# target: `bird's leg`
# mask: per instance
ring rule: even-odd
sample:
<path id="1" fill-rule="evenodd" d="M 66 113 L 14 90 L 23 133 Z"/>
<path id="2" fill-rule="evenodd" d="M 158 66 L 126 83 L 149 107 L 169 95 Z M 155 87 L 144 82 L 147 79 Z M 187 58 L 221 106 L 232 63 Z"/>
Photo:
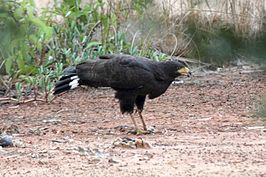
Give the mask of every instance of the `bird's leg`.
<path id="1" fill-rule="evenodd" d="M 147 131 L 147 128 L 145 122 L 141 113 L 143 112 L 140 110 L 138 110 L 138 113 L 142 122 L 144 131 Z"/>
<path id="2" fill-rule="evenodd" d="M 135 120 L 132 114 L 130 114 L 130 116 L 135 127 L 135 130 L 138 131 L 139 130 Z"/>
<path id="3" fill-rule="evenodd" d="M 132 114 L 130 114 L 130 116 L 132 120 L 135 127 L 135 130 L 132 132 L 131 133 L 138 135 L 144 134 L 147 132 L 144 132 L 138 128 L 138 127 L 134 118 Z"/>

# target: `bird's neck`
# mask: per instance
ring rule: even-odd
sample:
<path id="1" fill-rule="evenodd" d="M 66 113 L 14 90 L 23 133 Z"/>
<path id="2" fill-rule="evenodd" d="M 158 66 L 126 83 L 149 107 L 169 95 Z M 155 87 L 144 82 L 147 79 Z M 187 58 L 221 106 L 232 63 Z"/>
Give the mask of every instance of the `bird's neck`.
<path id="1" fill-rule="evenodd" d="M 176 65 L 170 61 L 164 61 L 166 62 L 161 62 L 160 64 L 161 66 L 159 67 L 163 68 L 164 73 L 169 76 L 169 81 L 173 81 L 177 76 L 176 72 L 177 68 L 176 70 Z"/>

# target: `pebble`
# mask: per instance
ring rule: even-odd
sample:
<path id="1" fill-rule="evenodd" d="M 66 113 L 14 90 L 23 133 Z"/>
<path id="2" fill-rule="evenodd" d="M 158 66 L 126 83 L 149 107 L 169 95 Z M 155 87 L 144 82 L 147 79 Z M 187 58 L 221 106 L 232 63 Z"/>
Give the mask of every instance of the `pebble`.
<path id="1" fill-rule="evenodd" d="M 9 146 L 13 146 L 13 137 L 10 135 L 1 135 L 0 140 L 0 146 L 5 147 Z"/>

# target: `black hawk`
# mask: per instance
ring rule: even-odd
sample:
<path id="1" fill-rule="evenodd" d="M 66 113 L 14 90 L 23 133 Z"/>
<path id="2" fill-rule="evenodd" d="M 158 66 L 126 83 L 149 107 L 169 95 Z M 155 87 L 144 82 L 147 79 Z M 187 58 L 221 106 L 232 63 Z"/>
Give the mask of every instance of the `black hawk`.
<path id="1" fill-rule="evenodd" d="M 153 61 L 147 58 L 130 56 L 131 55 L 113 54 L 101 56 L 99 58 L 81 63 L 74 67 L 67 69 L 61 79 L 55 83 L 54 95 L 61 93 L 68 90 L 76 88 L 80 85 L 84 85 L 92 87 L 112 87 L 115 91 L 115 98 L 119 99 L 121 114 L 129 113 L 137 132 L 140 131 L 132 114 L 135 106 L 143 125 L 144 131 L 147 131 L 147 127 L 143 118 L 142 113 L 146 97 L 153 99 L 163 94 L 172 82 L 179 76 L 189 76 L 190 73 L 186 63 L 176 60 L 172 61 L 158 62 Z"/>

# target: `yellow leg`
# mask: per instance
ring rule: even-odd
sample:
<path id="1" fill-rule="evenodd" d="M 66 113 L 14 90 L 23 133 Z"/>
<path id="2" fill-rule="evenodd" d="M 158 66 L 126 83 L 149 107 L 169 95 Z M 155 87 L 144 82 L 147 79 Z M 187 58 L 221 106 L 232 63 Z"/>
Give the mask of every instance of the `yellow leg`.
<path id="1" fill-rule="evenodd" d="M 135 130 L 138 131 L 138 127 L 134 118 L 132 114 L 130 114 L 130 116 L 135 127 Z"/>
<path id="2" fill-rule="evenodd" d="M 141 111 L 138 111 L 138 113 L 142 122 L 144 131 L 147 131 L 147 128 L 145 122 L 141 113 Z"/>

